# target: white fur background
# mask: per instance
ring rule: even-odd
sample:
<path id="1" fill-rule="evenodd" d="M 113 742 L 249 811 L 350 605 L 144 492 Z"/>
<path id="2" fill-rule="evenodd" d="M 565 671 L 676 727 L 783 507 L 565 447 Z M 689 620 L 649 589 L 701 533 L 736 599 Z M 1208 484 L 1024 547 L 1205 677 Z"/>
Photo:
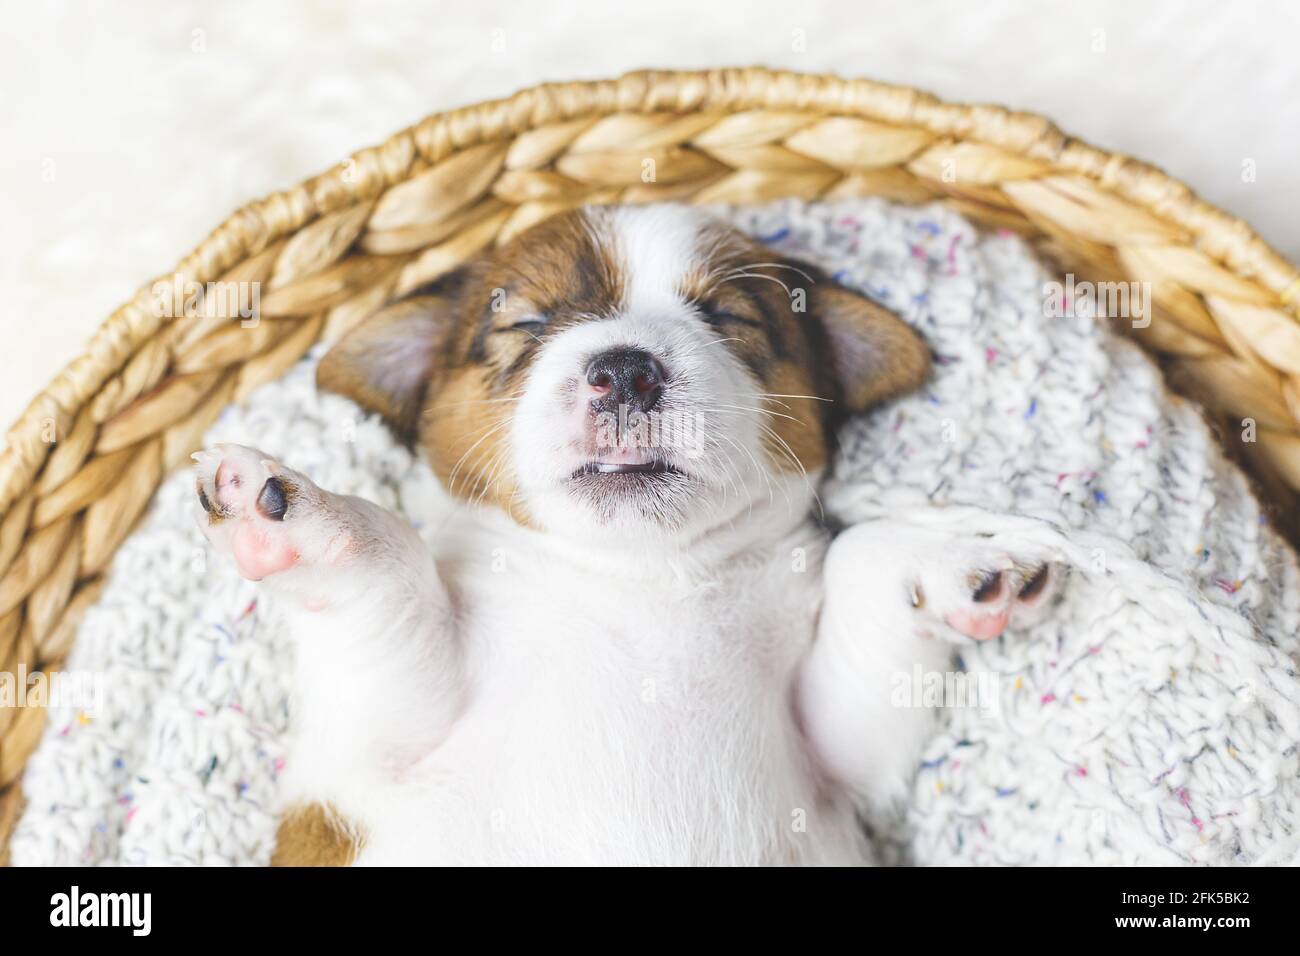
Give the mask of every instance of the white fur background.
<path id="1" fill-rule="evenodd" d="M 1067 4 L 1026 0 L 957 1 L 662 0 L 638 5 L 596 0 L 407 2 L 322 0 L 133 0 L 129 3 L 0 0 L 0 333 L 0 428 L 75 354 L 99 322 L 140 284 L 165 271 L 238 205 L 306 177 L 435 110 L 497 97 L 540 81 L 611 76 L 632 68 L 760 65 L 874 78 L 918 86 L 957 101 L 991 101 L 1046 113 L 1069 132 L 1161 165 L 1212 201 L 1245 218 L 1286 255 L 1300 258 L 1300 237 L 1293 220 L 1300 193 L 1293 171 L 1300 152 L 1299 4 L 1279 0 L 1096 0 Z M 1246 160 L 1256 163 L 1256 181 L 1242 181 Z"/>

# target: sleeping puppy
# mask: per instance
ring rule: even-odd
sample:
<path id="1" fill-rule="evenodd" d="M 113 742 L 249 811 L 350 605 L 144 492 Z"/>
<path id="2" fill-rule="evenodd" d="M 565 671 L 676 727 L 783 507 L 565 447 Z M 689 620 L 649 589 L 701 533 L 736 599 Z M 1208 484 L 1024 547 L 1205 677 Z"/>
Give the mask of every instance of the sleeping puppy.
<path id="1" fill-rule="evenodd" d="M 875 521 L 831 538 L 814 520 L 816 494 L 836 421 L 920 385 L 928 372 L 928 349 L 895 315 L 686 206 L 588 208 L 553 218 L 373 317 L 337 344 L 319 366 L 319 383 L 378 413 L 423 451 L 449 497 L 434 551 L 401 519 L 363 500 L 325 492 L 305 476 L 249 447 L 225 446 L 195 455 L 205 534 L 278 602 L 296 638 L 294 732 L 276 862 L 395 864 L 797 864 L 869 862 L 858 814 L 884 812 L 905 797 L 933 713 L 891 704 L 890 685 L 901 672 L 950 670 L 954 642 L 988 639 L 1045 607 L 1058 575 L 1039 554 L 1003 554 L 977 535 L 961 538 Z"/>

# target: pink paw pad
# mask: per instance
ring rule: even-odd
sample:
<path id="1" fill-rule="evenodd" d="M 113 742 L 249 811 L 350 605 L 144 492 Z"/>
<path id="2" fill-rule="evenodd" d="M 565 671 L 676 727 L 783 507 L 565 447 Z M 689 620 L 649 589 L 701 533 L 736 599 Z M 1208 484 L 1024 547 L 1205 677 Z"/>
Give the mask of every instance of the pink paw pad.
<path id="1" fill-rule="evenodd" d="M 964 635 L 976 640 L 988 640 L 998 637 L 1005 631 L 1010 619 L 1010 611 L 1005 609 L 1001 612 L 989 614 L 979 614 L 968 611 L 958 611 L 949 613 L 945 618 L 945 622 Z"/>
<path id="2" fill-rule="evenodd" d="M 242 521 L 235 531 L 232 540 L 232 552 L 241 575 L 251 581 L 259 581 L 271 574 L 286 570 L 296 564 L 299 558 L 297 551 L 285 542 L 275 540 L 252 522 Z"/>
<path id="3" fill-rule="evenodd" d="M 294 489 L 276 464 L 255 450 L 240 446 L 224 445 L 211 452 L 196 452 L 197 497 L 206 515 L 205 533 L 217 546 L 230 551 L 242 577 L 256 581 L 294 566 L 300 558 L 283 523 Z"/>
<path id="4" fill-rule="evenodd" d="M 1052 571 L 1049 565 L 1044 565 L 1024 575 L 1020 575 L 1007 571 L 996 571 L 988 574 L 974 591 L 969 605 L 945 614 L 945 622 L 960 633 L 975 640 L 989 640 L 999 637 L 1006 629 L 1015 610 L 1022 608 L 1032 608 L 1039 604 L 1047 593 Z"/>

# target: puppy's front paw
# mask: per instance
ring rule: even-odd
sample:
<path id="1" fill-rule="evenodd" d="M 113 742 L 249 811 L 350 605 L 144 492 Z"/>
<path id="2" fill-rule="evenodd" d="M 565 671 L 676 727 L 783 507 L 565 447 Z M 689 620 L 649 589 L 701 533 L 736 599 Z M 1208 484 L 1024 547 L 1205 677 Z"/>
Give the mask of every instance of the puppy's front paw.
<path id="1" fill-rule="evenodd" d="M 215 547 L 232 555 L 241 575 L 255 582 L 295 567 L 304 560 L 304 555 L 314 559 L 334 536 L 320 517 L 320 492 L 309 480 L 250 447 L 224 444 L 194 454 L 197 498 L 205 514 L 200 525 Z"/>
<path id="2" fill-rule="evenodd" d="M 1030 549 L 1018 554 L 990 547 L 978 537 L 952 543 L 923 564 L 909 583 L 909 598 L 921 621 L 922 630 L 934 636 L 957 640 L 989 640 L 1001 636 L 1008 628 L 1030 626 L 1045 616 L 1065 575 L 1065 567 L 1052 561 L 1046 553 Z"/>

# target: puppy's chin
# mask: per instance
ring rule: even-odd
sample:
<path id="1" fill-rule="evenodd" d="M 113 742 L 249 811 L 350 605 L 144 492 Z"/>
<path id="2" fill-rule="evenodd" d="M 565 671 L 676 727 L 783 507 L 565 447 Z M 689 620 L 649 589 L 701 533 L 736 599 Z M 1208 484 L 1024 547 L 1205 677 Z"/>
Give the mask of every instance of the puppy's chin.
<path id="1" fill-rule="evenodd" d="M 628 527 L 648 526 L 672 533 L 682 528 L 698 492 L 697 483 L 687 474 L 669 465 L 657 463 L 650 467 L 611 466 L 594 463 L 575 473 L 567 482 L 566 493 L 569 499 L 587 512 L 598 525 Z"/>
<path id="2" fill-rule="evenodd" d="M 806 519 L 812 511 L 819 471 L 808 475 L 764 475 L 759 481 L 734 480 L 718 486 L 687 470 L 612 472 L 585 469 L 549 486 L 522 489 L 521 500 L 535 528 L 571 541 L 618 551 L 670 549 L 680 551 L 728 529 L 728 539 L 758 539 Z"/>
<path id="3" fill-rule="evenodd" d="M 552 486 L 527 492 L 524 497 L 529 512 L 546 531 L 570 537 L 626 542 L 630 544 L 647 540 L 670 541 L 689 536 L 697 526 L 709 523 L 707 516 L 711 510 L 706 491 L 696 478 L 671 466 L 648 468 L 613 467 L 593 462 L 578 469 L 566 479 Z"/>

